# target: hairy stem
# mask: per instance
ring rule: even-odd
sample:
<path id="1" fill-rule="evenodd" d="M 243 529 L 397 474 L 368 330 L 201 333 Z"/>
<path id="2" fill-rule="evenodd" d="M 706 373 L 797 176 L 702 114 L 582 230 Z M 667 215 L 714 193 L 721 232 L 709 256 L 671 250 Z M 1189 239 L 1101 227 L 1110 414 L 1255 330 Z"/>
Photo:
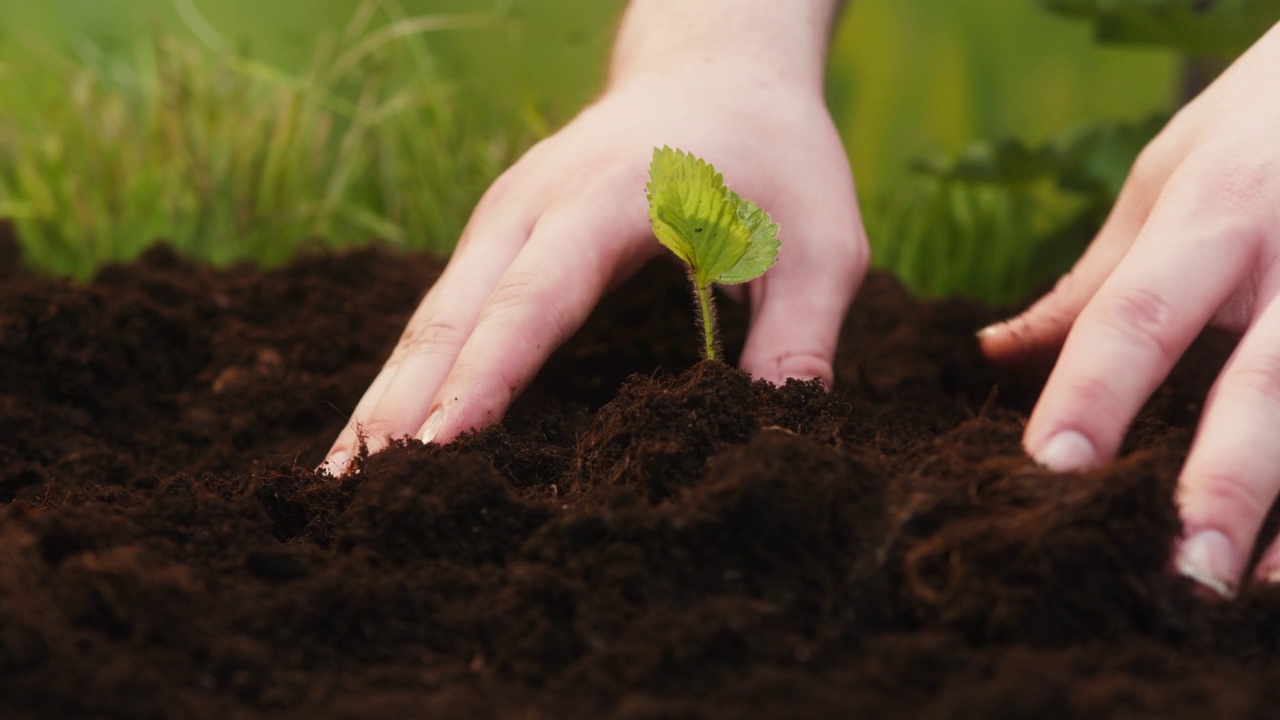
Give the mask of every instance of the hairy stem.
<path id="1" fill-rule="evenodd" d="M 694 279 L 693 283 L 695 292 L 699 305 L 699 323 L 703 331 L 705 344 L 704 357 L 709 360 L 717 359 L 715 328 L 715 313 L 713 299 L 710 284 L 701 284 Z"/>

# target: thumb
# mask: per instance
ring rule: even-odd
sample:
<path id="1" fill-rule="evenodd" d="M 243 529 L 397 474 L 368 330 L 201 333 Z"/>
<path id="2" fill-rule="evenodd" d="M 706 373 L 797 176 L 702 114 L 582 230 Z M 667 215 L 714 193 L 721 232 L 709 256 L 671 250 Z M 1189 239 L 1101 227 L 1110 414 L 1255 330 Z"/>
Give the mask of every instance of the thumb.
<path id="1" fill-rule="evenodd" d="M 821 379 L 829 388 L 833 381 L 833 360 L 840 328 L 850 303 L 866 272 L 869 254 L 866 238 L 852 195 L 844 201 L 848 213 L 833 212 L 834 203 L 825 205 L 826 212 L 790 213 L 795 218 L 789 221 L 780 213 L 780 225 L 786 229 L 790 241 L 783 240 L 776 266 L 750 286 L 752 306 L 752 323 L 741 358 L 741 368 L 754 376 L 780 385 L 788 379 Z"/>

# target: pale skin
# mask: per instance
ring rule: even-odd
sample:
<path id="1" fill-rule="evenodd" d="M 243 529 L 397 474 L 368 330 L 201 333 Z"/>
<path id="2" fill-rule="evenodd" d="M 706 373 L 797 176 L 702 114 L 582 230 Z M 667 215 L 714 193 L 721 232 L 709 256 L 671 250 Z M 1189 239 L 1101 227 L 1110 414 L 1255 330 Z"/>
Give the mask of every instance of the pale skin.
<path id="1" fill-rule="evenodd" d="M 758 202 L 783 228 L 780 260 L 768 274 L 744 287 L 752 321 L 740 365 L 754 376 L 779 383 L 789 378 L 819 378 L 830 384 L 837 331 L 867 268 L 868 251 L 846 155 L 822 99 L 822 71 L 838 0 L 634 0 L 623 18 L 604 94 L 562 130 L 533 148 L 491 187 L 476 208 L 444 273 L 420 304 L 389 360 L 364 395 L 322 466 L 335 475 L 348 469 L 362 434 L 372 452 L 399 436 L 443 444 L 465 431 L 497 422 L 556 347 L 577 329 L 604 293 L 662 250 L 650 233 L 643 189 L 652 148 L 670 144 L 714 162 L 739 193 Z M 1255 574 L 1263 581 L 1280 581 L 1280 541 L 1257 537 L 1265 514 L 1280 493 L 1280 369 L 1280 93 L 1273 91 L 1280 55 L 1279 25 L 1171 122 L 1137 162 L 1107 223 L 1072 272 L 1026 313 L 981 332 L 982 348 L 995 363 L 1013 366 L 1057 360 L 1023 437 L 1029 455 L 1055 471 L 1096 467 L 1114 456 L 1134 415 L 1197 334 L 1210 324 L 1242 334 L 1243 339 L 1213 389 L 1177 487 L 1185 533 L 1173 555 L 1177 570 L 1228 597 L 1239 586 L 1254 542 L 1269 543 Z"/>
<path id="2" fill-rule="evenodd" d="M 1173 554 L 1176 569 L 1224 596 L 1233 596 L 1242 579 L 1251 550 L 1257 541 L 1266 545 L 1254 575 L 1262 582 L 1280 582 L 1280 542 L 1258 536 L 1264 517 L 1280 492 L 1280 339 L 1280 96 L 1275 83 L 1280 63 L 1280 29 L 1277 25 L 1204 92 L 1180 112 L 1139 157 L 1105 226 L 1076 266 L 1050 293 L 1022 315 L 981 333 L 984 352 L 997 363 L 1018 364 L 1060 354 L 1025 430 L 1024 445 L 1030 454 L 1049 468 L 1066 471 L 1096 466 L 1113 457 L 1137 411 L 1198 334 L 1209 325 L 1238 333 L 1243 337 L 1209 394 L 1191 452 L 1179 476 L 1177 497 L 1185 532 Z"/>
<path id="3" fill-rule="evenodd" d="M 615 45 L 607 87 L 599 99 L 554 136 L 538 144 L 497 180 L 476 207 L 445 272 L 424 298 L 387 363 L 361 401 L 325 460 L 330 470 L 341 473 L 357 450 L 359 430 L 375 452 L 391 437 L 409 436 L 445 443 L 461 432 L 497 422 L 556 346 L 576 330 L 603 294 L 662 250 L 650 231 L 644 188 L 653 148 L 668 145 L 692 152 L 717 165 L 739 193 L 765 207 L 791 236 L 770 274 L 744 288 L 753 321 L 741 362 L 747 372 L 778 383 L 792 377 L 830 380 L 838 326 L 867 266 L 868 253 L 847 158 L 824 102 L 822 83 L 827 37 L 836 14 L 837 0 L 636 0 L 628 7 Z"/>

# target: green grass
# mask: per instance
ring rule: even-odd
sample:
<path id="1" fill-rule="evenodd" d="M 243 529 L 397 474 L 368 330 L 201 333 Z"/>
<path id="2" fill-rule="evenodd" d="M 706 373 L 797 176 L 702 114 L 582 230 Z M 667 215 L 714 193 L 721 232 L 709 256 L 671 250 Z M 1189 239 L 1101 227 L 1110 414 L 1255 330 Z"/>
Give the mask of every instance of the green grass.
<path id="1" fill-rule="evenodd" d="M 489 183 L 514 157 L 532 130 L 481 115 L 456 101 L 458 88 L 439 73 L 422 35 L 494 22 L 484 15 L 401 17 L 377 30 L 368 25 L 377 9 L 366 2 L 343 34 L 321 43 L 306 70 L 292 75 L 230 52 L 217 52 L 167 34 L 137 41 L 128 57 L 107 58 L 87 53 L 74 62 L 51 54 L 37 76 L 10 72 L 0 91 L 0 104 L 14 110 L 0 120 L 0 213 L 16 218 L 31 261 L 52 271 L 84 275 L 103 262 L 132 257 L 155 238 L 169 238 L 192 254 L 219 263 L 246 258 L 269 264 L 286 260 L 300 243 L 352 244 L 375 236 L 395 246 L 449 252 L 471 207 Z"/>
<path id="2" fill-rule="evenodd" d="M 565 120 L 594 94 L 603 76 L 603 60 L 611 43 L 614 25 L 626 0 L 383 0 L 373 3 L 411 17 L 485 13 L 494 18 L 493 23 L 423 37 L 443 75 L 460 82 L 467 94 L 466 101 L 493 112 L 523 111 L 532 105 L 555 120 Z M 317 41 L 344 29 L 359 3 L 348 0 L 136 0 L 109 4 L 98 0 L 49 0 L 29 3 L 0 3 L 0 61 L 29 62 L 31 45 L 49 44 L 61 49 L 73 49 L 88 40 L 108 55 L 129 56 L 138 40 L 160 31 L 185 40 L 230 50 L 291 73 L 311 62 Z M 373 27 L 391 21 L 385 11 L 372 18 Z"/>
<path id="3" fill-rule="evenodd" d="M 378 236 L 399 247 L 448 252 L 480 193 L 531 141 L 570 117 L 594 93 L 622 0 L 558 0 L 554 3 L 478 0 L 365 0 L 354 13 L 345 1 L 145 0 L 107 6 L 96 0 L 56 0 L 0 7 L 0 215 L 15 216 L 35 265 L 84 276 L 101 262 L 132 257 L 154 238 L 167 238 L 200 257 L 219 262 L 240 258 L 279 263 L 304 243 L 346 245 Z M 1103 117 L 1138 118 L 1171 104 L 1177 62 L 1168 54 L 1097 49 L 1084 27 L 1050 17 L 1028 0 L 856 0 L 834 37 L 828 95 L 854 165 L 877 264 L 897 271 L 922 292 L 1011 297 L 1046 274 L 1040 239 L 1062 227 L 1080 208 L 1049 188 L 974 187 L 912 175 L 909 160 L 934 152 L 955 153 L 973 140 L 1010 134 L 1043 139 Z"/>

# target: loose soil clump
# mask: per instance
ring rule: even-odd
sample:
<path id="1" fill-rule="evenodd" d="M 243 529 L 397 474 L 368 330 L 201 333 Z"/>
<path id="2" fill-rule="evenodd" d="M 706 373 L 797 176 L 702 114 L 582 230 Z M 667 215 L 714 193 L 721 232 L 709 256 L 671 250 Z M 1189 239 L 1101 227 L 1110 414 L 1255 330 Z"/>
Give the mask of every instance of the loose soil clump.
<path id="1" fill-rule="evenodd" d="M 67 717 L 192 718 L 813 718 L 1270 717 L 1280 701 L 1280 592 L 1248 585 L 1236 603 L 1208 602 L 1167 567 L 1180 527 L 1171 494 L 1206 391 L 1230 343 L 1205 337 L 1143 411 L 1119 460 L 1096 472 L 1056 476 L 1039 469 L 1019 448 L 1020 431 L 1039 386 L 998 374 L 983 362 L 972 334 L 997 314 L 972 302 L 918 302 L 886 275 L 870 276 L 842 332 L 834 394 L 812 383 L 762 384 L 725 365 L 701 362 L 685 281 L 677 269 L 657 263 L 605 301 L 581 332 L 559 351 L 502 424 L 440 448 L 402 440 L 338 480 L 313 471 L 441 265 L 374 249 L 305 257 L 276 271 L 198 266 L 162 246 L 83 285 L 24 272 L 10 231 L 0 232 L 0 710 L 7 719 Z M 740 347 L 746 325 L 742 310 L 723 308 L 725 347 Z"/>

